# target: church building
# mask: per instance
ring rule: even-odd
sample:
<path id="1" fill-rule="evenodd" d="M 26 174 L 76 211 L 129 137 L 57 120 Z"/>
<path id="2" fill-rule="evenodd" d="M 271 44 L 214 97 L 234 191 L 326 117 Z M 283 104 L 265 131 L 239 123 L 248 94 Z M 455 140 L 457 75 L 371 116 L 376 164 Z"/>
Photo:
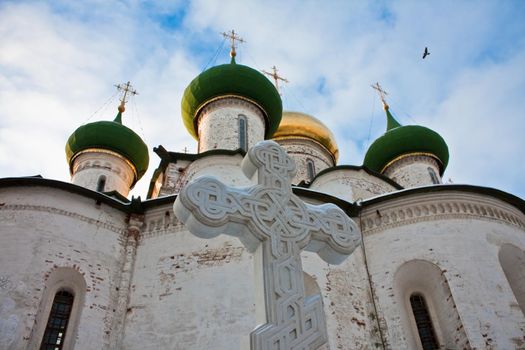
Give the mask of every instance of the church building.
<path id="1" fill-rule="evenodd" d="M 231 62 L 207 69 L 189 82 L 182 99 L 182 118 L 187 131 L 198 141 L 198 154 L 173 152 L 161 146 L 152 149 L 159 158 L 149 161 L 149 146 L 126 123 L 125 104 L 133 90 L 129 83 L 120 86 L 123 93 L 116 117 L 81 125 L 64 142 L 71 183 L 38 177 L 0 178 L 0 349 L 333 349 L 525 349 L 525 200 L 496 189 L 464 184 L 445 184 L 442 180 L 450 156 L 443 136 L 423 125 L 401 125 L 395 118 L 379 86 L 385 114 L 385 133 L 371 144 L 361 165 L 338 164 L 339 149 L 333 133 L 319 119 L 302 112 L 283 111 L 281 97 L 274 84 L 256 69 L 236 63 L 233 49 Z M 137 181 L 150 181 L 146 199 L 128 197 Z M 141 179 L 149 166 L 157 166 L 151 179 Z"/>

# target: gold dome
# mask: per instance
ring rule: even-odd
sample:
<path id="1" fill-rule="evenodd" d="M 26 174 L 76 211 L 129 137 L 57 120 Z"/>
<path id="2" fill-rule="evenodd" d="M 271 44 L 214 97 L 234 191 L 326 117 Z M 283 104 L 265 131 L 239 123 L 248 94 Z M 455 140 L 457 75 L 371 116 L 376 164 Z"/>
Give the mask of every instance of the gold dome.
<path id="1" fill-rule="evenodd" d="M 329 151 L 333 158 L 335 163 L 337 163 L 339 152 L 335 138 L 332 132 L 320 121 L 312 116 L 303 113 L 286 111 L 282 113 L 282 119 L 276 132 L 274 133 L 272 138 L 276 140 L 282 139 L 303 138 L 311 140 L 320 144 Z"/>

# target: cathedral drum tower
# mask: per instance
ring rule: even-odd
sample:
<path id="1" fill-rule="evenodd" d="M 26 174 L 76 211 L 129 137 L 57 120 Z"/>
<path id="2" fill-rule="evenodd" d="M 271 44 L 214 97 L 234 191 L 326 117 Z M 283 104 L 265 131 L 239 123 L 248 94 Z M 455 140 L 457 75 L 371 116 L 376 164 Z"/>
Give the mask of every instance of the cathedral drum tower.
<path id="1" fill-rule="evenodd" d="M 147 146 L 135 132 L 122 124 L 122 115 L 125 110 L 125 104 L 129 94 L 136 94 L 129 83 L 116 86 L 124 91 L 116 118 L 112 121 L 99 121 L 83 125 L 74 131 L 67 141 L 66 148 L 66 154 L 70 169 L 72 183 L 99 192 L 110 192 L 115 191 L 125 197 L 147 170 L 149 162 L 149 158 Z"/>
<path id="2" fill-rule="evenodd" d="M 232 30 L 232 34 L 224 34 L 232 40 L 231 63 L 213 67 L 205 71 L 195 78 L 185 90 L 182 101 L 182 111 L 184 124 L 192 136 L 198 140 L 198 149 L 200 153 L 215 149 L 232 150 L 241 149 L 245 152 L 258 142 L 268 138 L 275 132 L 281 119 L 282 107 L 281 99 L 277 90 L 273 85 L 263 74 L 256 70 L 236 63 L 235 40 L 241 40 Z"/>

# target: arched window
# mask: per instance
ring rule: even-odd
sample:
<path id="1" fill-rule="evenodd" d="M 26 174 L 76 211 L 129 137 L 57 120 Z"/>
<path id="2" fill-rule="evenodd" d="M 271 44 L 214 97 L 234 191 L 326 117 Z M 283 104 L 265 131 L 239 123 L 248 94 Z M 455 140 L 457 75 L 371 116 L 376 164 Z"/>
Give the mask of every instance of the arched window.
<path id="1" fill-rule="evenodd" d="M 415 259 L 404 263 L 395 271 L 393 288 L 396 302 L 399 308 L 400 325 L 405 335 L 394 348 L 413 349 L 439 349 L 439 345 L 444 349 L 468 349 L 472 348 L 463 326 L 462 320 L 459 314 L 444 270 L 432 263 L 424 260 Z"/>
<path id="2" fill-rule="evenodd" d="M 414 317 L 417 327 L 422 347 L 425 350 L 430 350 L 439 349 L 439 345 L 437 341 L 433 325 L 430 316 L 426 302 L 423 296 L 419 293 L 415 293 L 410 296 L 410 303 Z"/>
<path id="3" fill-rule="evenodd" d="M 247 121 L 245 116 L 243 115 L 239 115 L 238 121 L 239 135 L 239 148 L 245 151 L 247 151 L 248 146 L 247 141 Z"/>
<path id="4" fill-rule="evenodd" d="M 429 173 L 431 180 L 433 184 L 439 184 L 440 182 L 433 168 L 429 167 L 427 169 Z"/>
<path id="5" fill-rule="evenodd" d="M 74 297 L 72 294 L 64 290 L 60 290 L 55 295 L 41 345 L 40 350 L 61 350 L 63 346 L 69 320 L 71 313 Z"/>
<path id="6" fill-rule="evenodd" d="M 106 182 L 106 178 L 103 174 L 102 176 L 100 176 L 97 183 L 97 187 L 96 191 L 101 192 L 103 192 L 105 188 Z"/>
<path id="7" fill-rule="evenodd" d="M 311 181 L 312 181 L 315 176 L 315 166 L 313 160 L 309 159 L 307 159 L 306 162 L 307 168 L 307 172 L 308 180 Z"/>
<path id="8" fill-rule="evenodd" d="M 50 271 L 43 290 L 40 306 L 33 325 L 29 342 L 28 349 L 73 349 L 77 336 L 77 330 L 80 317 L 84 303 L 87 286 L 83 276 L 78 270 L 68 267 L 59 267 Z"/>

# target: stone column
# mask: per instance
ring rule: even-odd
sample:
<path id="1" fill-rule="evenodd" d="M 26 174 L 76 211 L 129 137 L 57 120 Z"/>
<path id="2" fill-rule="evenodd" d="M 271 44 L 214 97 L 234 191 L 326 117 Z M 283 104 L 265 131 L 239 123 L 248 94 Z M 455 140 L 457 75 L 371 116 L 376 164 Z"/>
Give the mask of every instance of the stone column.
<path id="1" fill-rule="evenodd" d="M 144 215 L 131 214 L 126 234 L 125 249 L 122 261 L 120 280 L 117 284 L 117 303 L 111 329 L 109 349 L 122 349 L 122 341 L 124 334 L 126 317 L 129 299 L 131 283 L 133 276 L 137 245 L 139 240 L 140 234 L 144 221 Z"/>

